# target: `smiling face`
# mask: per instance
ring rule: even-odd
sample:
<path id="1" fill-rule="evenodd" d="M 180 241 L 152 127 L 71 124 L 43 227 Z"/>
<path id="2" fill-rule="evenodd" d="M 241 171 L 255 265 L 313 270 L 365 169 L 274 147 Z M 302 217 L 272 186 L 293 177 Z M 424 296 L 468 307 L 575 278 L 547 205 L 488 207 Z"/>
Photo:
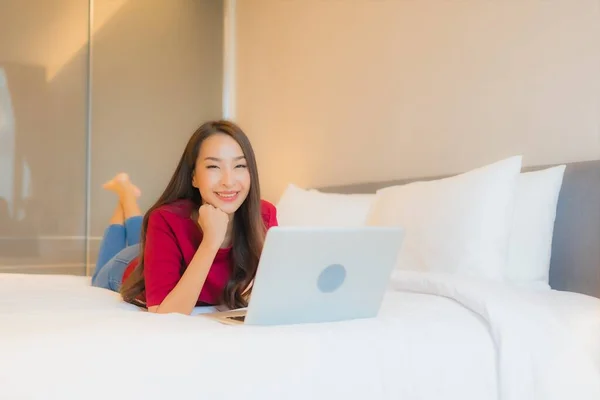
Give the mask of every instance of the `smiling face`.
<path id="1" fill-rule="evenodd" d="M 240 207 L 248 195 L 251 184 L 251 180 L 245 156 L 239 144 L 229 135 L 217 133 L 210 136 L 203 141 L 198 155 L 192 180 L 193 186 L 199 189 L 203 201 L 212 205 L 231 215 Z"/>

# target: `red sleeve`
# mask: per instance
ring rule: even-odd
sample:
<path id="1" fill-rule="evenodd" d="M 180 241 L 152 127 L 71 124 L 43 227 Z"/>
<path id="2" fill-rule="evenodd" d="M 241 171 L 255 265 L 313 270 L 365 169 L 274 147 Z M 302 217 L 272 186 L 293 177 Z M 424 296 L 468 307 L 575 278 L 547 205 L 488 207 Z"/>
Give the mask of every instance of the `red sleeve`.
<path id="1" fill-rule="evenodd" d="M 176 240 L 175 235 L 164 216 L 159 212 L 153 212 L 149 218 L 146 234 L 146 240 L 144 254 L 144 270 L 146 299 L 147 307 L 159 305 L 173 289 L 181 278 L 181 265 L 182 255 Z"/>
<path id="2" fill-rule="evenodd" d="M 272 228 L 270 227 L 278 226 L 277 213 L 276 207 L 272 204 L 268 202 L 263 200 L 262 205 L 262 215 L 267 229 Z"/>

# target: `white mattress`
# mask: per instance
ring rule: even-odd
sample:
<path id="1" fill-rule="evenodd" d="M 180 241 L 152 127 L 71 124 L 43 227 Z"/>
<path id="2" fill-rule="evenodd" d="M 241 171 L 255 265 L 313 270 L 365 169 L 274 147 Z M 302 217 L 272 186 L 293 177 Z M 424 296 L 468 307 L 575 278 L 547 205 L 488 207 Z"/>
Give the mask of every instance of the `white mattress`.
<path id="1" fill-rule="evenodd" d="M 0 275 L 0 399 L 39 399 L 131 399 L 198 398 L 221 399 L 367 399 L 500 399 L 504 400 L 559 399 L 599 399 L 600 390 L 600 300 L 580 295 L 495 287 L 433 275 L 398 275 L 386 295 L 379 318 L 336 323 L 273 327 L 226 326 L 200 316 L 164 315 L 149 314 L 121 302 L 117 294 L 90 286 L 87 278 L 67 276 Z"/>

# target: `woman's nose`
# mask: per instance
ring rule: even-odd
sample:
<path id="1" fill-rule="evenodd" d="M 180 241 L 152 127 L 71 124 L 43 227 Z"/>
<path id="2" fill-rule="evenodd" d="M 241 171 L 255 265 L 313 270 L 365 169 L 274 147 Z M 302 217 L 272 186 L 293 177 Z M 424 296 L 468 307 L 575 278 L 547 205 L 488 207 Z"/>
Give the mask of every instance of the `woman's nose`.
<path id="1" fill-rule="evenodd" d="M 227 170 L 222 174 L 221 179 L 221 184 L 227 186 L 229 186 L 233 184 L 233 174 L 229 171 Z"/>

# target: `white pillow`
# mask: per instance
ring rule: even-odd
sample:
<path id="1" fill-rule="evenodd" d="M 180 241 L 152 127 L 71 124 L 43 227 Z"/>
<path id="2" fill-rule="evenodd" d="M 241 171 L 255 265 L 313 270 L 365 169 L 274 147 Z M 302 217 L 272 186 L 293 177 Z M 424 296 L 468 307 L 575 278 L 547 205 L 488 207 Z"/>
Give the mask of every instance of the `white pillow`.
<path id="1" fill-rule="evenodd" d="M 314 190 L 308 190 L 300 188 L 293 184 L 289 184 L 276 206 L 279 226 L 306 226 L 349 227 L 364 226 L 375 194 L 347 194 L 325 193 Z"/>
<path id="2" fill-rule="evenodd" d="M 519 174 L 515 207 L 510 237 L 506 277 L 509 282 L 540 288 L 549 288 L 549 273 L 553 234 L 557 205 L 566 166 L 562 165 L 542 170 Z"/>
<path id="3" fill-rule="evenodd" d="M 454 273 L 496 280 L 503 280 L 506 265 L 518 177 L 521 169 L 522 157 L 516 156 L 455 176 L 434 181 L 416 182 L 379 190 L 368 218 L 368 225 L 391 226 L 402 226 L 407 232 L 400 252 L 397 268 L 402 269 Z"/>

